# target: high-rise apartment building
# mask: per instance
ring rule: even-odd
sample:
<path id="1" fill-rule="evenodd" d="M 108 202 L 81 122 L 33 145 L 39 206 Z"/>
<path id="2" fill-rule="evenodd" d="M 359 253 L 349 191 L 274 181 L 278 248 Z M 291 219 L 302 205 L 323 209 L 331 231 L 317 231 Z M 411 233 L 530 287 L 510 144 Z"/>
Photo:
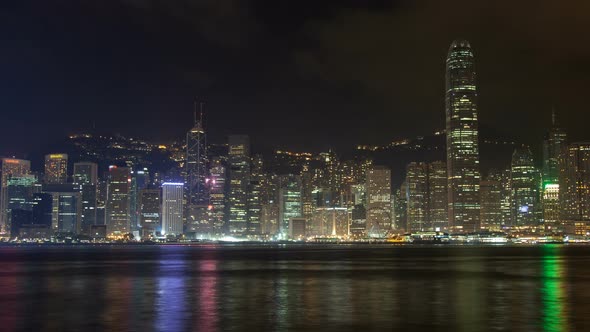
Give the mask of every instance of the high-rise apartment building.
<path id="1" fill-rule="evenodd" d="M 456 230 L 469 232 L 480 230 L 480 195 L 479 191 L 480 179 L 478 129 L 478 114 L 475 63 L 474 55 L 471 46 L 467 40 L 456 40 L 451 44 L 446 61 L 446 145 L 447 157 L 448 194 L 448 216 L 449 226 Z"/>

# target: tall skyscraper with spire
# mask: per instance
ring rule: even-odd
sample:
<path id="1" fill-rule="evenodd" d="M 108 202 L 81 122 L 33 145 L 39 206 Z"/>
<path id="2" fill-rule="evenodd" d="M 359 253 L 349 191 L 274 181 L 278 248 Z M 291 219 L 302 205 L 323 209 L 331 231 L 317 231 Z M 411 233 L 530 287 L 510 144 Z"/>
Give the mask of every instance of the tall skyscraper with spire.
<path id="1" fill-rule="evenodd" d="M 560 188 L 559 180 L 560 174 L 559 160 L 562 153 L 565 152 L 567 145 L 567 136 L 565 131 L 558 126 L 556 119 L 556 113 L 554 108 L 552 111 L 552 124 L 551 128 L 546 134 L 543 143 L 543 167 L 542 172 L 543 184 L 542 188 L 543 208 L 543 221 L 547 227 L 557 225 L 560 218 L 561 210 L 561 205 L 559 204 Z"/>
<path id="2" fill-rule="evenodd" d="M 473 51 L 468 41 L 462 40 L 455 40 L 450 47 L 446 61 L 446 127 L 448 194 L 448 210 L 449 226 L 458 231 L 477 231 L 480 227 L 480 195 L 479 191 L 480 183 L 479 151 L 478 140 L 478 118 L 476 76 Z"/>
<path id="3" fill-rule="evenodd" d="M 197 118 L 197 104 L 195 101 L 194 126 L 187 134 L 186 143 L 186 164 L 185 162 L 187 193 L 187 201 L 189 206 L 200 205 L 208 205 L 208 194 L 206 186 L 207 170 L 207 156 L 206 135 L 203 126 L 203 103 L 199 103 L 200 114 Z"/>

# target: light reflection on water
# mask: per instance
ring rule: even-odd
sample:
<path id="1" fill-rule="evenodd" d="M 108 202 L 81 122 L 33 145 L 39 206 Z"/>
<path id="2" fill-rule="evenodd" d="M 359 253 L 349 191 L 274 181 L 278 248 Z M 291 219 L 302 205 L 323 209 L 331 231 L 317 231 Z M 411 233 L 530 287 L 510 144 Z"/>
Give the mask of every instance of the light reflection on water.
<path id="1" fill-rule="evenodd" d="M 590 247 L 557 246 L 519 247 L 390 247 L 384 246 L 364 247 L 314 246 L 276 247 L 145 247 L 0 247 L 0 326 L 3 331 L 28 330 L 108 330 L 161 331 L 291 330 L 344 331 L 348 330 L 481 331 L 495 330 L 552 331 L 584 330 L 590 323 Z"/>
<path id="2" fill-rule="evenodd" d="M 564 289 L 564 280 L 567 276 L 567 272 L 564 267 L 561 251 L 562 247 L 555 245 L 548 245 L 543 247 L 544 254 L 542 267 L 543 271 L 543 283 L 542 288 L 543 308 L 543 327 L 544 331 L 553 332 L 567 331 L 566 313 L 567 303 L 567 294 Z"/>

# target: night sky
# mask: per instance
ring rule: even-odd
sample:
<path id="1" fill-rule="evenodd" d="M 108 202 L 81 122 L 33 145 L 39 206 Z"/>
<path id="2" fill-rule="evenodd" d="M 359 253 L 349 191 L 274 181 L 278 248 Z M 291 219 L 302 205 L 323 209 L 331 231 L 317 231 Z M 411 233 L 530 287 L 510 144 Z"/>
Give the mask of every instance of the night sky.
<path id="1" fill-rule="evenodd" d="M 409 1 L 313 0 L 285 1 L 203 0 L 19 1 L 2 2 L 0 24 L 3 35 L 0 54 L 1 86 L 0 153 L 22 153 L 34 149 L 41 142 L 55 141 L 70 133 L 89 131 L 95 123 L 97 132 L 116 133 L 166 141 L 180 139 L 191 126 L 194 95 L 206 102 L 206 125 L 212 142 L 222 142 L 228 133 L 250 134 L 254 144 L 263 147 L 273 146 L 315 151 L 330 147 L 341 148 L 357 143 L 384 143 L 399 137 L 425 135 L 444 126 L 444 75 L 446 51 L 454 38 L 467 38 L 474 48 L 478 77 L 481 127 L 499 136 L 518 137 L 525 143 L 538 144 L 550 123 L 551 107 L 557 108 L 559 120 L 574 140 L 590 139 L 587 133 L 590 77 L 590 1 L 507 0 L 485 1 Z"/>

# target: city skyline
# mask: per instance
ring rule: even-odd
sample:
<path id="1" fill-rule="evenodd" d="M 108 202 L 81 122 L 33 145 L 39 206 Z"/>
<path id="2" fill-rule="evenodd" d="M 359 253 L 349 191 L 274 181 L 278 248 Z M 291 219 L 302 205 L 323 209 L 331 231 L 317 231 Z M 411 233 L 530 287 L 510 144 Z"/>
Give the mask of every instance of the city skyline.
<path id="1" fill-rule="evenodd" d="M 590 142 L 587 91 L 590 86 L 590 2 L 582 0 L 443 0 L 309 0 L 287 1 L 241 0 L 135 0 L 71 1 L 22 0 L 2 3 L 0 27 L 5 33 L 0 54 L 0 295 L 2 330 L 63 331 L 374 331 L 584 330 L 589 323 L 590 221 Z"/>
<path id="2" fill-rule="evenodd" d="M 455 39 L 449 46 L 445 68 L 445 130 L 435 130 L 430 137 L 394 140 L 382 146 L 356 144 L 356 153 L 342 158 L 331 148 L 323 152 L 315 153 L 274 150 L 272 157 L 260 155 L 254 148 L 249 135 L 239 134 L 228 135 L 224 144 L 210 144 L 207 138 L 211 132 L 204 122 L 204 102 L 195 98 L 192 125 L 182 141 L 166 145 L 117 136 L 95 136 L 86 133 L 69 136 L 77 152 L 47 153 L 44 157 L 44 172 L 33 171 L 28 160 L 2 158 L 2 234 L 13 238 L 25 233 L 40 238 L 50 233 L 57 237 L 72 234 L 105 240 L 142 240 L 217 239 L 225 235 L 233 239 L 268 240 L 300 240 L 336 236 L 340 239 L 395 239 L 404 231 L 420 242 L 424 232 L 437 232 L 429 241 L 448 239 L 448 233 L 471 234 L 492 232 L 580 235 L 590 229 L 586 211 L 587 163 L 587 143 L 567 140 L 568 134 L 558 121 L 555 109 L 551 110 L 551 122 L 537 146 L 542 148 L 543 156 L 537 163 L 529 146 L 512 141 L 484 140 L 480 136 L 479 78 L 476 69 L 476 53 L 468 39 Z M 481 143 L 492 145 L 500 143 L 512 149 L 510 162 L 502 164 L 498 170 L 482 162 Z M 425 154 L 413 154 L 402 170 L 394 168 L 377 155 L 379 151 L 387 152 L 399 147 Z M 401 184 L 393 179 L 405 175 Z M 50 216 L 46 211 L 47 206 L 52 206 Z"/>
<path id="3" fill-rule="evenodd" d="M 100 6 L 91 4 L 64 5 L 23 1 L 8 7 L 10 18 L 2 22 L 6 31 L 17 31 L 17 38 L 30 40 L 30 48 L 9 39 L 6 56 L 6 81 L 12 83 L 3 90 L 7 120 L 0 125 L 0 141 L 18 137 L 9 144 L 0 146 L 0 154 L 15 154 L 31 151 L 40 141 L 19 131 L 13 124 L 26 123 L 49 143 L 75 131 L 96 131 L 139 137 L 153 137 L 159 141 L 173 141 L 191 128 L 187 125 L 192 119 L 192 101 L 196 95 L 209 105 L 205 127 L 211 128 L 210 141 L 219 141 L 233 133 L 250 134 L 254 146 L 266 146 L 269 142 L 298 149 L 316 145 L 323 150 L 356 144 L 381 144 L 394 137 L 412 137 L 443 128 L 444 95 L 441 90 L 445 50 L 456 37 L 469 40 L 478 53 L 476 64 L 481 75 L 480 125 L 503 136 L 517 137 L 530 145 L 543 135 L 553 107 L 557 108 L 561 124 L 575 141 L 584 139 L 584 121 L 574 121 L 586 109 L 581 90 L 588 76 L 582 61 L 590 51 L 581 38 L 581 29 L 573 29 L 570 21 L 586 24 L 575 10 L 552 6 L 549 2 L 535 3 L 541 19 L 516 20 L 517 13 L 526 13 L 532 1 L 510 6 L 515 16 L 488 15 L 504 8 L 502 1 L 484 8 L 481 4 L 453 1 L 440 7 L 434 3 L 404 5 L 380 1 L 368 4 L 324 2 L 310 10 L 306 0 L 296 5 L 263 7 L 258 1 L 187 2 L 186 13 L 179 12 L 177 4 L 158 4 L 152 1 L 121 1 Z M 367 28 L 360 32 L 350 31 L 344 24 L 354 19 Z M 214 21 L 227 22 L 226 30 L 213 32 Z M 562 32 L 542 34 L 543 38 L 531 38 L 531 33 L 538 30 Z M 60 22 L 42 17 L 42 13 L 59 13 Z M 445 26 L 437 16 L 454 18 L 455 25 Z M 309 135 L 297 137 L 297 128 L 306 128 Z M 115 57 L 112 50 L 123 49 L 125 56 Z M 351 36 L 349 44 L 340 42 L 344 33 Z M 13 19 L 22 16 L 39 19 L 32 21 Z M 484 30 L 479 23 L 484 16 L 488 21 Z M 203 22 L 186 20 L 192 14 Z M 245 28 L 234 23 L 245 19 Z M 410 21 L 398 19 L 404 15 L 411 17 Z M 513 24 L 520 24 L 521 29 L 512 29 Z"/>

